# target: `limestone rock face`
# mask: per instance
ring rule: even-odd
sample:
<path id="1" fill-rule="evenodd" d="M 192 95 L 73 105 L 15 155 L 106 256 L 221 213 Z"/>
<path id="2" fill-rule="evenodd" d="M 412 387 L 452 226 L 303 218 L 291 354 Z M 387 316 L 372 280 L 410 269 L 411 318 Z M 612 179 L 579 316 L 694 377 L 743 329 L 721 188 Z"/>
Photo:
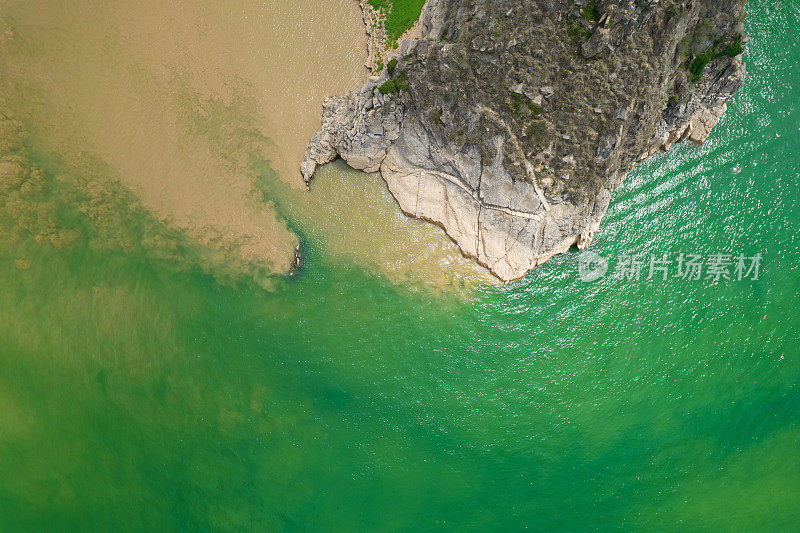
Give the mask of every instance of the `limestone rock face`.
<path id="1" fill-rule="evenodd" d="M 744 0 L 599 0 L 592 9 L 564 0 L 428 0 L 420 21 L 421 39 L 401 43 L 393 75 L 385 70 L 348 95 L 325 102 L 322 128 L 311 141 L 300 172 L 309 183 L 317 166 L 341 156 L 353 168 L 380 172 L 404 213 L 439 224 L 467 255 L 475 258 L 502 280 L 515 280 L 559 252 L 589 245 L 607 209 L 613 192 L 634 164 L 684 138 L 701 144 L 724 112 L 729 98 L 742 87 L 745 71 L 740 57 Z"/>

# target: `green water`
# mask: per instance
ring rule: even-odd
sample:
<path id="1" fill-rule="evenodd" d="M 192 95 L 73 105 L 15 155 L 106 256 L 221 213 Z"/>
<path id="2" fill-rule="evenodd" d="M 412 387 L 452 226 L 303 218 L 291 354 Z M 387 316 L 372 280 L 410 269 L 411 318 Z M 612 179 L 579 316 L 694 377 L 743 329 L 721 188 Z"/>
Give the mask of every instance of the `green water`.
<path id="1" fill-rule="evenodd" d="M 307 266 L 298 281 L 278 279 L 273 291 L 205 272 L 185 238 L 151 220 L 130 195 L 109 183 L 96 204 L 63 172 L 63 160 L 38 150 L 34 138 L 13 149 L 41 168 L 40 184 L 27 197 L 33 209 L 5 199 L 0 214 L 0 530 L 262 530 L 647 529 L 788 530 L 800 525 L 800 191 L 800 41 L 800 7 L 789 1 L 759 0 L 749 3 L 748 82 L 703 148 L 681 146 L 637 168 L 618 191 L 592 250 L 609 257 L 635 253 L 763 253 L 762 273 L 757 281 L 579 281 L 577 253 L 557 257 L 519 283 L 481 289 L 469 299 L 408 289 L 342 260 L 330 261 L 313 226 L 299 218 L 287 222 L 307 239 Z M 71 246 L 40 245 L 30 236 L 49 224 L 79 239 Z M 278 187 L 268 168 L 260 166 L 263 184 Z M 278 213 L 292 218 L 292 206 L 282 205 Z"/>

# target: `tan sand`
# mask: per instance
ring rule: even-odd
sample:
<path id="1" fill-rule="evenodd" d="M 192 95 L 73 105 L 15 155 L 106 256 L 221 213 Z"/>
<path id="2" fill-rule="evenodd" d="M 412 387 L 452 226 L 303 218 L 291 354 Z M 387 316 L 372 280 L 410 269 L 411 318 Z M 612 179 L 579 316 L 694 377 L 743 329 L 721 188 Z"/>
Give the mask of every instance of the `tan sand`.
<path id="1" fill-rule="evenodd" d="M 339 161 L 319 168 L 310 193 L 292 192 L 293 199 L 290 204 L 295 217 L 304 221 L 325 245 L 325 250 L 328 260 L 354 262 L 370 272 L 414 289 L 455 294 L 469 298 L 481 284 L 500 284 L 496 277 L 472 260 L 464 257 L 457 246 L 436 225 L 407 217 L 398 207 L 379 174 L 364 174 Z"/>
<path id="2" fill-rule="evenodd" d="M 202 243 L 237 252 L 244 261 L 262 263 L 276 271 L 285 270 L 291 262 L 296 239 L 270 209 L 252 197 L 252 180 L 237 166 L 220 156 L 219 146 L 236 142 L 237 131 L 204 131 L 203 112 L 210 102 L 230 106 L 244 102 L 261 126 L 261 134 L 281 141 L 270 146 L 258 146 L 288 181 L 299 187 L 301 182 L 289 169 L 298 168 L 307 140 L 317 128 L 326 91 L 342 91 L 365 74 L 361 62 L 366 38 L 353 30 L 361 24 L 357 6 L 339 0 L 205 3 L 197 0 L 175 1 L 14 0 L 3 3 L 2 16 L 5 20 L 2 56 L 3 69 L 15 82 L 9 89 L 17 112 L 26 118 L 48 150 L 89 150 L 109 166 L 112 173 L 133 190 L 158 217 L 183 229 Z"/>

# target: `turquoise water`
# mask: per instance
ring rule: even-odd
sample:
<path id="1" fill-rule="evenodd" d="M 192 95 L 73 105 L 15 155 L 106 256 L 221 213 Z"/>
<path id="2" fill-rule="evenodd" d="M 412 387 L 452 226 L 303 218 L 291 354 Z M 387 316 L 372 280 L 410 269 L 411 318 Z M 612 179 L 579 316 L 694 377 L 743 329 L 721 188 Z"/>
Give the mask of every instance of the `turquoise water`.
<path id="1" fill-rule="evenodd" d="M 20 231 L 0 243 L 0 529 L 172 530 L 615 529 L 795 530 L 800 522 L 800 203 L 800 41 L 800 7 L 788 1 L 758 0 L 749 5 L 748 81 L 704 147 L 681 146 L 636 168 L 619 190 L 591 249 L 608 258 L 637 253 L 764 254 L 759 280 L 722 281 L 602 279 L 588 284 L 578 280 L 578 253 L 559 256 L 516 284 L 479 289 L 471 299 L 410 289 L 340 260 L 331 261 L 309 221 L 288 221 L 307 241 L 307 265 L 298 281 L 279 281 L 273 292 L 243 282 L 222 283 L 196 266 L 181 236 L 160 229 L 121 193 L 127 210 L 110 221 L 85 216 L 85 200 L 60 179 L 58 163 L 30 150 L 45 171 L 41 202 L 63 197 L 52 215 L 84 237 L 74 248 L 43 247 Z M 107 241 L 135 243 L 145 237 L 170 246 L 103 244 Z M 6 203 L 3 221 L 28 220 Z"/>

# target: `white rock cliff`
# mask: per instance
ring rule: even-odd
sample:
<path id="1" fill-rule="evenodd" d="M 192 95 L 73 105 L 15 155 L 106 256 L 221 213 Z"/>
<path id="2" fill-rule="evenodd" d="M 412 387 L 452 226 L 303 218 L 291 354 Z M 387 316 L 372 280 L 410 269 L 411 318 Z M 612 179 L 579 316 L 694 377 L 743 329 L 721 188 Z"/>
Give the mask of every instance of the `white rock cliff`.
<path id="1" fill-rule="evenodd" d="M 518 279 L 559 252 L 589 246 L 614 192 L 631 166 L 684 138 L 701 144 L 725 110 L 728 99 L 743 85 L 744 69 L 739 50 L 720 46 L 741 37 L 742 0 L 685 1 L 664 5 L 657 2 L 600 2 L 601 19 L 590 22 L 572 2 L 429 0 L 420 20 L 421 39 L 403 42 L 397 54 L 398 65 L 391 75 L 387 69 L 350 94 L 325 101 L 322 128 L 312 139 L 300 172 L 309 183 L 317 167 L 341 156 L 351 167 L 369 172 L 379 171 L 402 210 L 408 215 L 440 225 L 462 250 L 505 281 Z M 705 48 L 711 58 L 699 79 L 691 81 L 693 59 Z M 409 87 L 393 91 L 383 84 L 397 78 L 400 71 Z"/>

